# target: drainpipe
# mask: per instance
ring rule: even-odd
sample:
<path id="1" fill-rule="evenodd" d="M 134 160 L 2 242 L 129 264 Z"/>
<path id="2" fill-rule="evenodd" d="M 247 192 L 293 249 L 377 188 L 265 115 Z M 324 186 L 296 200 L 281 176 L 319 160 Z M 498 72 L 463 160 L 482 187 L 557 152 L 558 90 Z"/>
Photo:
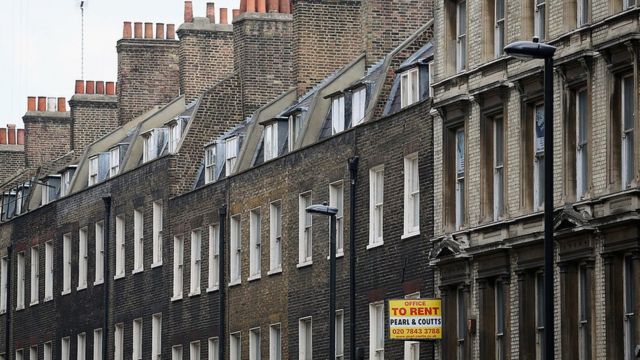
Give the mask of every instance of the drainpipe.
<path id="1" fill-rule="evenodd" d="M 350 210 L 349 218 L 350 222 L 349 231 L 349 241 L 350 267 L 349 265 L 350 273 L 349 277 L 350 283 L 350 292 L 349 296 L 350 304 L 350 359 L 353 360 L 357 359 L 356 356 L 356 268 L 356 251 L 355 228 L 355 218 L 357 170 L 359 161 L 359 156 L 354 156 L 348 160 L 348 164 L 350 176 Z"/>
<path id="2" fill-rule="evenodd" d="M 220 231 L 219 238 L 219 284 L 218 288 L 219 294 L 219 340 L 218 345 L 219 359 L 225 359 L 225 351 L 226 344 L 225 340 L 226 336 L 225 312 L 226 298 L 225 273 L 225 229 L 227 210 L 226 204 L 219 208 L 219 227 Z"/>
<path id="3" fill-rule="evenodd" d="M 104 275 L 103 284 L 103 291 L 104 319 L 102 339 L 102 360 L 108 360 L 108 356 L 109 312 L 109 286 L 110 282 L 109 265 L 109 251 L 110 219 L 112 200 L 110 195 L 102 196 L 105 208 L 105 215 L 103 231 L 103 238 L 104 242 L 103 247 L 103 252 L 104 256 L 103 263 L 103 271 Z"/>
<path id="4" fill-rule="evenodd" d="M 7 280 L 6 315 L 5 344 L 5 348 L 6 358 L 9 359 L 11 354 L 11 319 L 12 307 L 11 303 L 12 297 L 12 287 L 11 283 L 12 275 L 11 269 L 12 265 L 13 245 L 9 245 L 7 249 Z"/>

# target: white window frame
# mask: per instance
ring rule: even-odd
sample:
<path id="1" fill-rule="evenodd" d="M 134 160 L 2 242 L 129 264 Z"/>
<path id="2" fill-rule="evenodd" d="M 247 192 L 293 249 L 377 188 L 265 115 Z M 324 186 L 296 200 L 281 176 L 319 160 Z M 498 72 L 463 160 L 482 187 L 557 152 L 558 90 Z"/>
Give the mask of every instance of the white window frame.
<path id="1" fill-rule="evenodd" d="M 455 183 L 455 229 L 458 230 L 462 228 L 464 224 L 465 218 L 465 159 L 466 155 L 465 140 L 466 135 L 465 132 L 464 127 L 459 127 L 455 132 L 454 147 L 454 157 L 455 161 L 454 165 Z"/>
<path id="2" fill-rule="evenodd" d="M 169 142 L 169 153 L 176 153 L 178 149 L 178 146 L 182 137 L 183 132 L 182 127 L 182 120 L 177 120 L 176 122 L 170 125 L 169 130 L 170 141 Z"/>
<path id="3" fill-rule="evenodd" d="M 400 74 L 401 104 L 401 108 L 404 108 L 413 104 L 419 101 L 420 97 L 419 69 L 420 68 L 415 67 L 404 72 Z"/>
<path id="4" fill-rule="evenodd" d="M 379 302 L 371 303 L 369 305 L 369 360 L 384 360 L 384 354 L 385 326 L 384 315 L 384 300 Z"/>
<path id="5" fill-rule="evenodd" d="M 278 148 L 279 150 L 278 141 L 278 122 L 273 122 L 265 126 L 264 131 L 264 137 L 263 141 L 264 151 L 264 156 L 263 158 L 265 162 L 278 157 Z"/>
<path id="6" fill-rule="evenodd" d="M 125 216 L 123 215 L 116 216 L 115 238 L 115 272 L 114 279 L 119 279 L 125 277 Z"/>
<path id="7" fill-rule="evenodd" d="M 43 180 L 41 186 L 40 184 L 41 190 L 41 201 L 42 205 L 45 205 L 49 203 L 50 202 L 49 191 L 49 187 L 48 182 L 47 180 Z"/>
<path id="8" fill-rule="evenodd" d="M 261 275 L 262 240 L 261 229 L 261 219 L 260 208 L 257 208 L 250 211 L 250 247 L 249 251 L 250 263 L 250 272 L 248 281 L 260 279 Z"/>
<path id="9" fill-rule="evenodd" d="M 343 95 L 333 97 L 332 102 L 331 113 L 332 135 L 337 134 L 345 130 L 345 96 Z"/>
<path id="10" fill-rule="evenodd" d="M 281 272 L 282 270 L 282 200 L 278 200 L 270 203 L 270 266 L 269 275 Z"/>
<path id="11" fill-rule="evenodd" d="M 588 130 L 588 98 L 587 88 L 583 88 L 576 91 L 575 96 L 576 109 L 575 110 L 576 116 L 575 120 L 576 130 L 576 152 L 575 156 L 576 160 L 576 199 L 579 200 L 585 196 L 588 186 Z M 583 113 L 582 109 L 586 110 Z M 581 107 L 582 104 L 584 108 Z"/>
<path id="12" fill-rule="evenodd" d="M 182 345 L 175 345 L 173 346 L 172 347 L 172 360 L 182 360 L 183 358 L 183 349 Z"/>
<path id="13" fill-rule="evenodd" d="M 93 359 L 97 360 L 102 359 L 102 350 L 103 352 L 102 345 L 103 341 L 102 336 L 103 336 L 103 332 L 102 328 L 97 328 L 99 329 L 94 329 L 93 334 Z"/>
<path id="14" fill-rule="evenodd" d="M 296 143 L 298 140 L 302 130 L 303 120 L 303 113 L 297 113 L 289 117 L 288 138 L 289 139 L 288 144 L 288 150 L 293 152 L 296 148 Z"/>
<path id="15" fill-rule="evenodd" d="M 152 333 L 151 360 L 161 360 L 162 358 L 161 354 L 162 346 L 162 313 L 157 313 L 152 315 Z"/>
<path id="16" fill-rule="evenodd" d="M 299 360 L 313 360 L 313 326 L 312 317 L 304 317 L 299 319 Z"/>
<path id="17" fill-rule="evenodd" d="M 104 281 L 104 222 L 100 221 L 95 224 L 95 274 L 94 285 L 102 284 Z"/>
<path id="18" fill-rule="evenodd" d="M 143 325 L 142 318 L 138 318 L 133 320 L 132 327 L 132 360 L 142 360 L 142 347 L 143 329 Z"/>
<path id="19" fill-rule="evenodd" d="M 373 167 L 369 171 L 369 243 L 366 249 L 370 249 L 384 244 L 384 178 L 384 165 L 381 165 Z"/>
<path id="20" fill-rule="evenodd" d="M 119 323 L 114 326 L 114 360 L 124 360 L 124 327 L 123 323 Z"/>
<path id="21" fill-rule="evenodd" d="M 466 0 L 459 0 L 456 4 L 456 68 L 457 72 L 461 72 L 466 70 L 467 62 L 467 17 Z"/>
<path id="22" fill-rule="evenodd" d="M 241 360 L 242 358 L 242 349 L 241 332 L 235 332 L 230 334 L 230 353 L 229 351 L 230 360 Z"/>
<path id="23" fill-rule="evenodd" d="M 262 360 L 261 353 L 261 332 L 259 327 L 255 328 L 249 329 L 249 360 Z"/>
<path id="24" fill-rule="evenodd" d="M 21 348 L 16 350 L 15 360 L 24 360 L 24 358 L 23 349 Z M 68 360 L 68 358 L 66 359 Z"/>
<path id="25" fill-rule="evenodd" d="M 134 245 L 134 262 L 133 267 L 132 274 L 138 273 L 144 271 L 144 212 L 143 207 L 139 209 L 134 209 L 134 233 L 133 237 Z"/>
<path id="26" fill-rule="evenodd" d="M 404 217 L 403 238 L 414 236 L 420 234 L 420 194 L 419 171 L 419 162 L 418 153 L 414 153 L 404 157 Z"/>
<path id="27" fill-rule="evenodd" d="M 38 346 L 36 345 L 34 345 L 30 347 L 29 352 L 29 360 L 37 360 L 38 358 Z"/>
<path id="28" fill-rule="evenodd" d="M 335 322 L 335 349 L 336 359 L 343 360 L 345 356 L 344 355 L 344 314 L 344 310 L 340 309 L 336 310 L 335 317 L 336 317 Z"/>
<path id="29" fill-rule="evenodd" d="M 173 301 L 177 300 L 182 299 L 183 294 L 184 260 L 184 240 L 183 236 L 174 236 L 173 261 L 173 295 L 171 299 Z"/>
<path id="30" fill-rule="evenodd" d="M 205 184 L 213 183 L 216 179 L 216 154 L 217 150 L 215 144 L 205 148 Z"/>
<path id="31" fill-rule="evenodd" d="M 352 93 L 352 128 L 360 124 L 364 121 L 366 110 L 367 87 L 361 87 L 356 89 Z"/>
<path id="32" fill-rule="evenodd" d="M 339 209 L 336 215 L 336 257 L 344 256 L 344 188 L 343 181 L 338 181 L 330 184 L 329 189 L 329 206 Z"/>
<path id="33" fill-rule="evenodd" d="M 544 209 L 544 172 L 545 171 L 544 164 L 544 133 L 541 138 L 537 131 L 536 116 L 541 115 L 544 123 L 544 105 L 538 104 L 534 106 L 533 112 L 533 154 L 534 152 L 533 161 L 533 205 L 534 211 L 539 211 Z"/>
<path id="34" fill-rule="evenodd" d="M 622 178 L 621 180 L 622 190 L 632 186 L 635 176 L 635 161 L 634 150 L 635 138 L 634 134 L 635 122 L 634 108 L 635 89 L 633 82 L 634 77 L 632 73 L 621 78 L 620 86 L 621 92 L 621 119 L 620 123 L 621 133 L 621 161 L 621 172 Z M 631 87 L 631 99 L 627 99 L 625 95 L 625 87 L 630 85 Z M 626 113 L 625 108 L 628 101 L 630 104 L 631 113 Z M 626 125 L 631 123 L 631 128 Z"/>
<path id="35" fill-rule="evenodd" d="M 156 139 L 156 135 L 155 131 L 148 132 L 143 138 L 144 139 L 143 144 L 143 163 L 145 163 L 155 159 L 158 156 L 157 151 Z"/>
<path id="36" fill-rule="evenodd" d="M 70 294 L 71 290 L 71 282 L 72 260 L 72 242 L 71 233 L 63 234 L 63 280 L 62 295 Z"/>
<path id="37" fill-rule="evenodd" d="M 6 313 L 7 309 L 8 289 L 8 257 L 2 257 L 0 265 L 0 313 Z"/>
<path id="38" fill-rule="evenodd" d="M 219 346 L 220 346 L 218 337 L 212 337 L 208 339 L 208 360 L 219 360 Z"/>
<path id="39" fill-rule="evenodd" d="M 115 147 L 110 150 L 110 163 L 109 168 L 110 166 L 109 176 L 112 177 L 116 176 L 118 174 L 120 165 L 120 147 Z"/>
<path id="40" fill-rule="evenodd" d="M 161 201 L 154 201 L 152 209 L 153 217 L 153 247 L 152 251 L 153 255 L 152 263 L 151 267 L 153 268 L 159 266 L 161 266 L 163 261 L 162 257 L 163 239 L 163 205 Z"/>
<path id="41" fill-rule="evenodd" d="M 99 165 L 99 156 L 97 155 L 90 158 L 89 161 L 88 187 L 98 183 Z"/>
<path id="42" fill-rule="evenodd" d="M 282 341 L 281 324 L 277 323 L 278 324 L 271 324 L 269 328 L 270 329 L 269 334 L 269 360 L 282 360 L 282 349 L 281 345 Z"/>
<path id="43" fill-rule="evenodd" d="M 71 170 L 66 169 L 68 170 L 64 171 L 62 176 L 61 183 L 61 197 L 69 194 L 71 181 L 72 180 L 71 171 Z M 21 202 L 18 203 L 21 204 Z"/>
<path id="44" fill-rule="evenodd" d="M 20 251 L 17 255 L 17 269 L 16 276 L 17 282 L 16 289 L 17 287 L 16 294 L 16 310 L 21 310 L 25 308 L 25 261 L 26 263 L 25 257 L 25 253 Z"/>
<path id="45" fill-rule="evenodd" d="M 494 56 L 497 58 L 501 57 L 504 53 L 505 33 L 505 4 L 506 0 L 494 0 Z"/>
<path id="46" fill-rule="evenodd" d="M 213 291 L 218 289 L 220 281 L 219 276 L 219 266 L 220 262 L 219 251 L 219 225 L 209 225 L 209 258 L 208 281 L 208 286 L 207 291 Z"/>
<path id="47" fill-rule="evenodd" d="M 581 27 L 589 22 L 589 1 L 587 0 L 577 0 L 576 9 L 577 13 L 576 14 L 576 24 L 578 28 Z"/>
<path id="48" fill-rule="evenodd" d="M 404 360 L 419 360 L 420 356 L 420 342 L 416 341 L 404 341 Z M 420 299 L 420 292 L 417 292 L 405 295 L 404 299 L 410 300 L 415 299 L 415 300 Z"/>
<path id="49" fill-rule="evenodd" d="M 298 268 L 312 264 L 313 246 L 313 226 L 312 215 L 306 212 L 306 208 L 312 204 L 312 193 L 310 190 L 299 195 L 299 214 L 298 219 L 299 237 L 298 241 L 299 249 L 299 255 Z"/>
<path id="50" fill-rule="evenodd" d="M 230 176 L 233 172 L 237 159 L 239 148 L 239 139 L 237 136 L 225 140 L 225 172 L 226 176 Z"/>
<path id="51" fill-rule="evenodd" d="M 191 231 L 190 256 L 190 291 L 189 296 L 193 296 L 201 294 L 201 275 L 202 253 L 202 238 L 201 231 L 199 229 Z"/>
<path id="52" fill-rule="evenodd" d="M 534 36 L 538 37 L 540 41 L 544 40 L 546 35 L 546 0 L 535 0 L 534 7 L 535 5 L 534 14 Z"/>
<path id="53" fill-rule="evenodd" d="M 84 227 L 79 230 L 78 251 L 78 285 L 77 290 L 82 290 L 87 288 L 88 283 L 87 279 L 88 269 L 88 227 Z"/>
<path id="54" fill-rule="evenodd" d="M 49 301 L 53 299 L 53 295 L 54 261 L 54 252 L 53 241 L 46 241 L 45 244 L 45 291 L 44 300 L 45 302 Z"/>
<path id="55" fill-rule="evenodd" d="M 63 337 L 61 340 L 61 360 L 70 360 L 70 337 Z"/>
<path id="56" fill-rule="evenodd" d="M 242 254 L 241 235 L 241 215 L 238 214 L 230 217 L 230 281 L 229 286 L 237 285 L 241 283 Z"/>
<path id="57" fill-rule="evenodd" d="M 39 300 L 39 276 L 40 278 L 39 269 L 39 249 L 38 245 L 31 247 L 30 254 L 30 306 L 38 304 Z"/>
<path id="58" fill-rule="evenodd" d="M 50 341 L 45 343 L 44 344 L 43 356 L 44 360 L 53 360 L 52 351 L 52 342 Z"/>
<path id="59" fill-rule="evenodd" d="M 493 131 L 493 150 L 492 148 L 493 156 L 493 218 L 495 222 L 503 216 L 504 206 L 504 124 L 504 118 L 501 116 L 497 116 L 492 119 Z"/>
<path id="60" fill-rule="evenodd" d="M 201 352 L 200 341 L 192 341 L 191 343 L 190 341 L 189 352 L 189 359 L 192 360 L 200 360 Z"/>
<path id="61" fill-rule="evenodd" d="M 86 332 L 85 334 L 84 332 L 77 335 L 77 342 L 76 346 L 77 352 L 76 351 L 77 357 L 76 355 L 77 360 L 85 360 L 86 358 Z"/>

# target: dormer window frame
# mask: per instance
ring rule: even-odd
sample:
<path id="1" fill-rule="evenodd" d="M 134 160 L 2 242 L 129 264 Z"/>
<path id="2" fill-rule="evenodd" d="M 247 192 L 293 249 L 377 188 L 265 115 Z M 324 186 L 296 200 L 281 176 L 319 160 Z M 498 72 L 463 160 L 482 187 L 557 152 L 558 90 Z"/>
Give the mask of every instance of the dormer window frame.
<path id="1" fill-rule="evenodd" d="M 400 72 L 401 108 L 403 109 L 414 104 L 420 101 L 420 75 L 419 66 L 415 66 Z"/>
<path id="2" fill-rule="evenodd" d="M 276 120 L 264 125 L 263 139 L 264 155 L 264 162 L 268 161 L 278 157 L 279 155 L 278 132 L 278 123 Z"/>
<path id="3" fill-rule="evenodd" d="M 99 154 L 95 154 L 95 155 L 89 158 L 89 163 L 88 182 L 88 186 L 96 185 L 99 181 Z"/>
<path id="4" fill-rule="evenodd" d="M 344 93 L 339 93 L 331 98 L 331 123 L 332 135 L 335 135 L 344 131 L 346 127 L 346 116 L 345 112 L 346 104 L 346 97 Z"/>
<path id="5" fill-rule="evenodd" d="M 40 180 L 41 188 L 41 203 L 43 206 L 52 202 L 56 200 L 57 198 L 55 193 L 56 187 L 50 184 L 50 180 L 57 178 L 61 178 L 61 176 L 56 174 L 52 174 Z M 54 191 L 54 193 L 51 192 Z"/>
<path id="6" fill-rule="evenodd" d="M 239 136 L 234 136 L 224 140 L 225 150 L 225 175 L 230 176 L 233 172 L 236 163 L 239 150 Z"/>
<path id="7" fill-rule="evenodd" d="M 184 134 L 184 131 L 189 120 L 189 117 L 184 116 L 180 116 L 170 121 L 167 125 L 169 132 L 169 136 L 168 147 L 169 153 L 173 154 L 177 152 L 179 144 Z"/>
<path id="8" fill-rule="evenodd" d="M 205 185 L 216 181 L 216 167 L 217 145 L 213 144 L 205 147 L 204 173 Z"/>
<path id="9" fill-rule="evenodd" d="M 151 129 L 141 135 L 143 138 L 143 163 L 149 162 L 158 158 L 162 155 L 164 147 L 168 145 L 168 133 L 170 133 L 169 128 L 165 127 L 160 127 Z M 159 134 L 162 134 L 163 138 L 159 139 Z M 161 140 L 163 142 L 161 144 L 157 141 Z M 162 147 L 158 146 L 162 145 Z"/>
<path id="10" fill-rule="evenodd" d="M 121 147 L 117 146 L 112 148 L 109 151 L 109 177 L 113 177 L 117 175 L 119 173 L 120 165 L 120 148 Z"/>
<path id="11" fill-rule="evenodd" d="M 364 120 L 366 114 L 367 102 L 367 86 L 363 85 L 357 87 L 352 90 L 351 113 L 351 126 L 354 127 L 361 124 Z"/>
<path id="12" fill-rule="evenodd" d="M 297 111 L 290 114 L 288 124 L 289 122 L 288 129 L 289 127 L 288 134 L 288 149 L 290 152 L 295 150 L 297 140 L 301 133 L 301 129 L 304 121 L 304 113 L 301 111 Z"/>
<path id="13" fill-rule="evenodd" d="M 71 187 L 71 183 L 77 169 L 77 166 L 73 165 L 72 166 L 68 166 L 65 170 L 61 172 L 62 175 L 60 187 L 60 196 L 62 197 L 68 195 L 70 191 Z"/>

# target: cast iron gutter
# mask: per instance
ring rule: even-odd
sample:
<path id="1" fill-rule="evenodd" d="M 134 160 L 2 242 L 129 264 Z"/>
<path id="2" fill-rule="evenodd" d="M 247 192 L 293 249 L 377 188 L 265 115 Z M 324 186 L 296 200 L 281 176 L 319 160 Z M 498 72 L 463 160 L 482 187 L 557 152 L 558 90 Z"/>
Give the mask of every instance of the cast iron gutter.
<path id="1" fill-rule="evenodd" d="M 350 359 L 356 360 L 356 268 L 356 251 L 355 228 L 355 217 L 356 193 L 357 171 L 359 160 L 359 156 L 354 156 L 348 160 L 348 164 L 350 175 L 350 212 L 349 217 L 350 223 L 349 230 L 350 244 L 349 242 L 350 265 L 350 292 L 349 296 L 350 304 Z"/>
<path id="2" fill-rule="evenodd" d="M 104 256 L 103 263 L 103 293 L 104 319 L 102 339 L 102 360 L 108 360 L 108 356 L 109 312 L 109 286 L 110 282 L 109 265 L 109 246 L 110 224 L 111 202 L 112 200 L 110 195 L 106 195 L 102 197 L 104 202 L 105 210 L 105 216 L 103 230 L 103 252 Z"/>
<path id="3" fill-rule="evenodd" d="M 226 302 L 225 269 L 225 229 L 227 210 L 226 204 L 219 208 L 219 226 L 220 232 L 219 237 L 219 247 L 218 251 L 219 257 L 219 277 L 218 281 L 219 295 L 219 338 L 218 345 L 219 359 L 225 359 L 225 336 L 226 332 L 225 327 L 225 306 Z"/>

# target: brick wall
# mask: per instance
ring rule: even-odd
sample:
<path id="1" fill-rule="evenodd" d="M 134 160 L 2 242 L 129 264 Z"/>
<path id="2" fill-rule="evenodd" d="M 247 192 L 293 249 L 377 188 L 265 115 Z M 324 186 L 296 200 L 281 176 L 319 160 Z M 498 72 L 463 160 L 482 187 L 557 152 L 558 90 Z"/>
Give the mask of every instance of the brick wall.
<path id="1" fill-rule="evenodd" d="M 180 39 L 179 55 L 180 73 L 180 85 L 181 93 L 185 94 L 187 104 L 192 100 L 196 98 L 205 90 L 233 72 L 233 34 L 231 25 L 213 24 L 206 18 L 195 18 L 193 23 L 183 23 L 177 33 Z"/>
<path id="2" fill-rule="evenodd" d="M 72 134 L 72 149 L 82 152 L 86 146 L 117 128 L 118 126 L 118 100 L 116 96 L 102 95 L 80 95 L 76 94 L 71 98 L 70 102 Z"/>
<path id="3" fill-rule="evenodd" d="M 23 118 L 25 129 L 25 144 L 24 148 L 25 152 L 26 166 L 31 167 L 37 166 L 47 161 L 55 159 L 65 154 L 71 150 L 71 120 L 69 112 L 27 112 Z"/>
<path id="4" fill-rule="evenodd" d="M 243 117 L 249 116 L 261 106 L 272 100 L 286 91 L 294 84 L 293 71 L 293 23 L 291 14 L 271 13 L 244 13 L 234 19 L 234 70 L 240 74 L 243 108 Z"/>
<path id="5" fill-rule="evenodd" d="M 7 179 L 17 174 L 20 170 L 24 169 L 25 165 L 25 154 L 23 145 L 0 145 L 0 164 L 3 164 L 0 167 L 0 183 L 3 183 L 5 179 Z"/>
<path id="6" fill-rule="evenodd" d="M 117 91 L 119 107 L 119 125 L 124 124 L 147 111 L 153 106 L 165 104 L 180 94 L 179 59 L 179 45 L 177 40 L 147 39 L 122 39 L 117 42 L 118 60 L 118 86 Z"/>
<path id="7" fill-rule="evenodd" d="M 362 53 L 364 49 L 361 39 L 360 17 L 360 0 L 334 0 L 330 1 L 314 0 L 294 0 L 292 4 L 293 10 L 294 48 L 294 72 L 299 95 L 304 93 L 323 79 L 338 69 L 349 63 Z"/>

